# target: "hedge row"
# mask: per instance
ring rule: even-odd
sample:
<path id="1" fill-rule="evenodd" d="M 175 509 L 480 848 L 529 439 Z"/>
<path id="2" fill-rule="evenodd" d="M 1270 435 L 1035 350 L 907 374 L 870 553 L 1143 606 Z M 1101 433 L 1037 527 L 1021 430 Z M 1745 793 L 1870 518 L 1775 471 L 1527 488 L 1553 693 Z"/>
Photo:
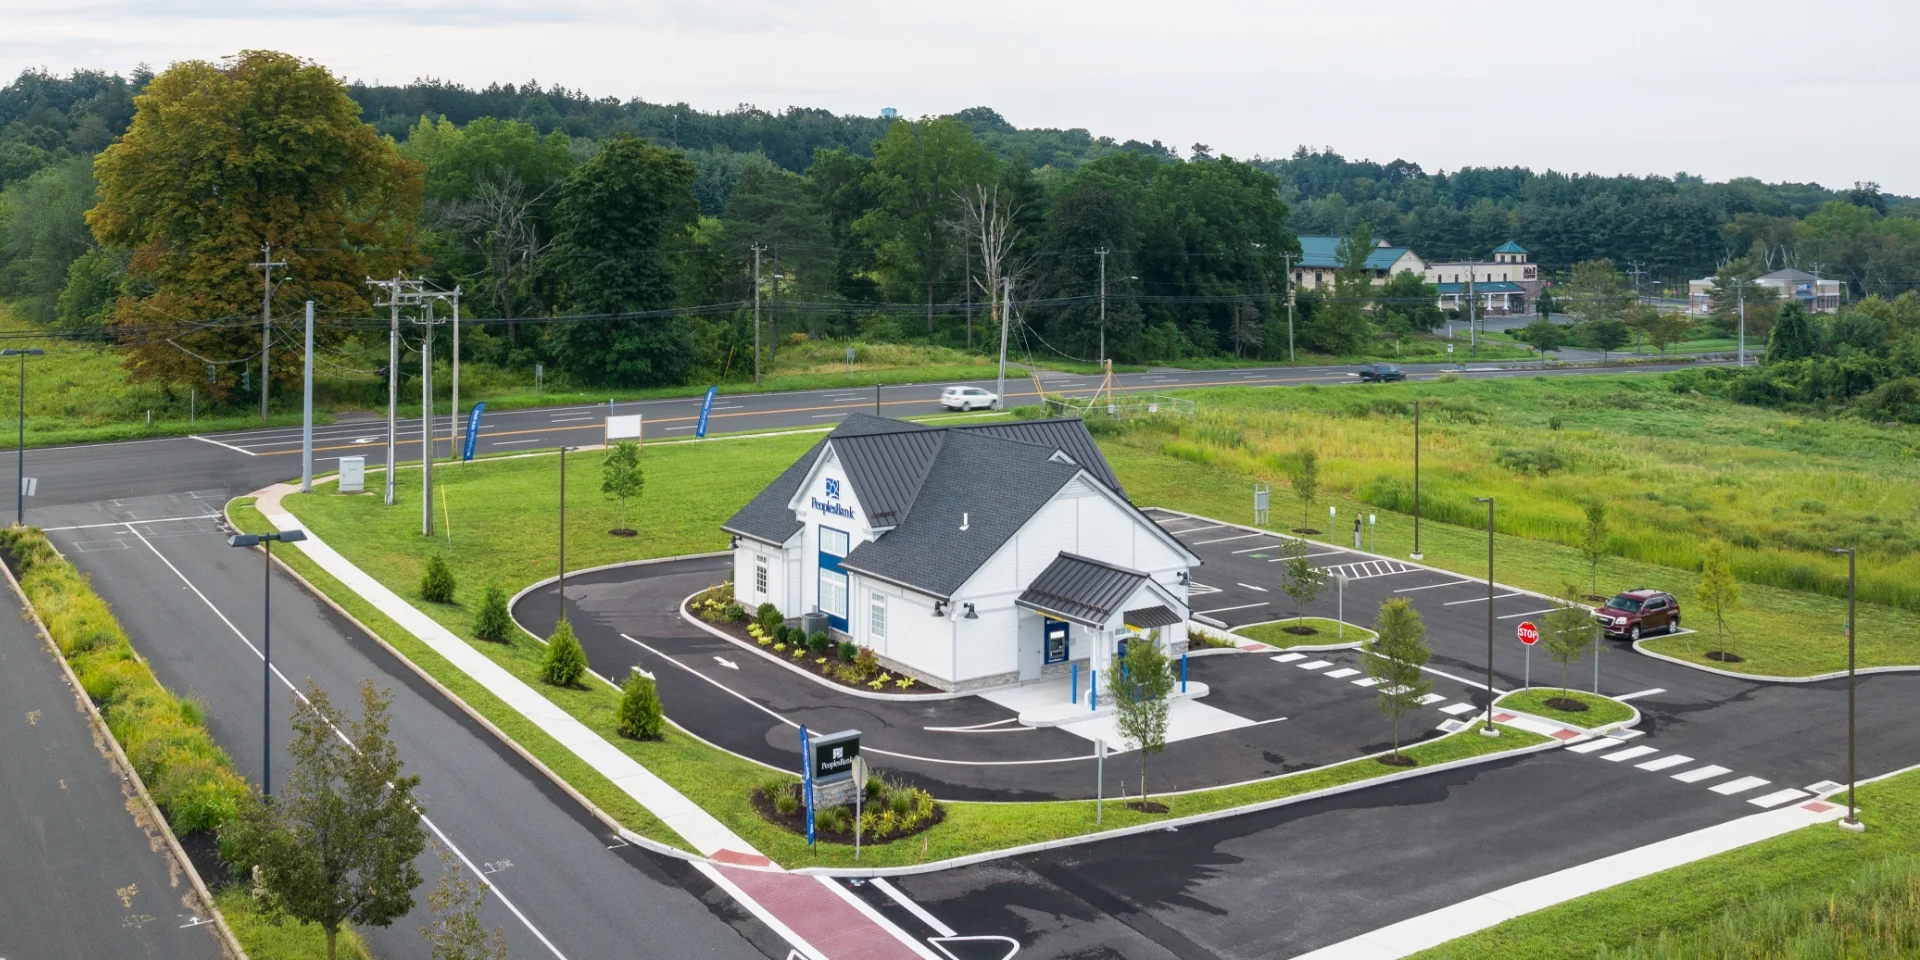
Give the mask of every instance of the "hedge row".
<path id="1" fill-rule="evenodd" d="M 88 580 L 54 550 L 37 528 L 0 529 L 0 548 L 12 556 L 22 588 L 86 692 L 100 710 L 111 731 L 177 834 L 216 829 L 236 816 L 251 797 L 251 787 L 233 770 L 231 760 L 206 730 L 199 705 L 177 698 L 159 683 L 147 665 L 136 656 L 127 637 L 108 605 L 92 589 Z"/>

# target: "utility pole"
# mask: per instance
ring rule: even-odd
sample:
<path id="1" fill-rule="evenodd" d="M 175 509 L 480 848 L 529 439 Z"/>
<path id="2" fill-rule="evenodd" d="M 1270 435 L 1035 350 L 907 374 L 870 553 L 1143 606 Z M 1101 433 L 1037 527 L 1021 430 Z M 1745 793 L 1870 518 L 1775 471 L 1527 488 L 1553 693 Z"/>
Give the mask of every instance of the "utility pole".
<path id="1" fill-rule="evenodd" d="M 973 347 L 974 324 L 974 305 L 972 293 L 972 258 L 971 231 L 963 231 L 963 244 L 965 252 L 965 272 L 963 285 L 966 307 L 966 320 L 967 330 L 966 343 L 968 351 Z"/>
<path id="2" fill-rule="evenodd" d="M 1006 409 L 1005 391 L 1006 369 L 1006 356 L 1010 323 L 1012 277 L 1006 277 L 1002 279 L 1003 287 L 1003 296 L 997 312 L 1000 328 L 1000 342 L 997 385 L 996 394 L 1002 409 Z"/>
<path id="3" fill-rule="evenodd" d="M 1746 282 L 1743 277 L 1736 281 L 1738 312 L 1738 366 L 1746 367 L 1745 330 L 1744 288 Z"/>
<path id="4" fill-rule="evenodd" d="M 1640 278 L 1647 273 L 1641 266 L 1640 261 L 1628 261 L 1628 275 L 1634 278 L 1634 298 L 1638 303 L 1642 290 L 1642 282 Z"/>
<path id="5" fill-rule="evenodd" d="M 314 302 L 308 299 L 305 305 L 304 357 L 303 364 L 302 492 L 310 493 L 312 489 L 313 465 L 313 340 Z"/>
<path id="6" fill-rule="evenodd" d="M 1289 352 L 1289 364 L 1292 365 L 1295 361 L 1294 330 L 1294 303 L 1295 293 L 1293 273 L 1291 263 L 1294 255 L 1290 253 L 1283 253 L 1283 260 L 1286 266 L 1286 281 Z"/>
<path id="7" fill-rule="evenodd" d="M 452 320 L 452 360 L 451 395 L 452 405 L 450 413 L 450 461 L 460 461 L 459 432 L 461 422 L 459 401 L 459 380 L 460 346 L 459 332 L 461 288 L 457 285 L 451 296 L 453 309 Z"/>
<path id="8" fill-rule="evenodd" d="M 411 302 L 418 303 L 419 281 L 407 281 L 397 274 L 392 279 L 383 281 L 366 280 L 366 285 L 386 288 L 390 313 L 389 361 L 386 369 L 389 386 L 385 477 L 384 484 L 384 504 L 391 506 L 395 501 L 394 485 L 397 429 L 397 395 L 399 348 L 399 312 L 404 296 L 412 296 Z M 410 293 L 402 294 L 410 288 Z"/>
<path id="9" fill-rule="evenodd" d="M 1467 300 L 1469 329 L 1470 333 L 1470 353 L 1477 355 L 1477 329 L 1475 325 L 1475 317 L 1477 305 L 1474 294 L 1473 286 L 1475 275 L 1471 264 L 1469 264 L 1468 279 L 1465 290 Z"/>
<path id="10" fill-rule="evenodd" d="M 1108 248 L 1102 247 L 1095 250 L 1099 257 L 1099 288 L 1100 292 L 1099 311 L 1099 350 L 1097 359 L 1104 365 L 1106 359 L 1105 348 L 1105 335 L 1107 323 L 1106 312 L 1106 260 L 1108 253 Z"/>
<path id="11" fill-rule="evenodd" d="M 264 243 L 261 248 L 263 260 L 249 265 L 263 270 L 262 337 L 261 356 L 260 415 L 263 420 L 268 416 L 268 388 L 269 384 L 268 365 L 271 331 L 271 318 L 270 313 L 273 288 L 271 273 L 275 267 L 287 267 L 286 261 L 273 261 L 271 254 L 271 243 Z"/>
<path id="12" fill-rule="evenodd" d="M 425 316 L 422 321 L 423 335 L 421 354 L 422 375 L 421 380 L 422 402 L 422 471 L 423 475 L 422 496 L 422 536 L 429 537 L 433 536 L 433 515 L 432 504 L 433 490 L 432 471 L 436 453 L 434 438 L 434 409 L 432 401 L 432 362 L 431 358 L 434 299 L 427 298 L 425 304 Z"/>
<path id="13" fill-rule="evenodd" d="M 757 243 L 752 246 L 754 261 L 754 381 L 757 387 L 761 381 L 761 297 L 760 256 L 764 246 Z"/>

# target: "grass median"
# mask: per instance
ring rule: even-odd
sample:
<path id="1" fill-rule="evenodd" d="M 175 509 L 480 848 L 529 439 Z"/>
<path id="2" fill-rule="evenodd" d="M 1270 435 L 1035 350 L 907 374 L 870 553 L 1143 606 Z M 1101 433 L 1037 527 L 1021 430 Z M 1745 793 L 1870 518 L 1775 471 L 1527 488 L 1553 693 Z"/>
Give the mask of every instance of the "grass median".
<path id="1" fill-rule="evenodd" d="M 1526 915 L 1414 955 L 1410 960 L 1534 960 L 1545 957 L 1626 960 L 1721 958 L 1911 957 L 1920 937 L 1914 906 L 1920 879 L 1920 772 L 1912 772 L 1860 787 L 1860 818 L 1868 830 L 1859 836 L 1823 823 L 1620 885 Z M 1875 939 L 1883 934 L 1903 939 Z"/>
<path id="2" fill-rule="evenodd" d="M 475 463 L 438 472 L 439 493 L 450 505 L 451 539 L 420 537 L 417 511 L 385 508 L 376 497 L 321 493 L 287 496 L 283 504 L 324 541 L 459 636 L 471 637 L 481 592 L 492 582 L 512 591 L 546 574 L 553 565 L 559 475 L 554 457 Z M 646 495 L 631 507 L 640 538 L 615 538 L 606 532 L 619 525 L 619 505 L 598 495 L 597 456 L 582 453 L 568 472 L 567 536 L 570 568 L 725 548 L 718 524 L 819 438 L 815 434 L 713 443 L 649 446 L 643 455 Z M 762 819 L 751 806 L 750 791 L 766 782 L 772 771 L 672 729 L 663 741 L 628 741 L 614 732 L 618 692 L 605 684 L 562 690 L 539 683 L 543 645 L 521 634 L 505 644 L 472 640 L 473 646 L 692 799 L 765 854 L 786 866 L 853 867 L 852 849 L 824 843 L 809 851 L 803 839 Z M 1071 837 L 1266 801 L 1394 773 L 1367 758 L 1243 785 L 1163 797 L 1171 813 L 1151 816 L 1111 803 L 1097 828 L 1092 802 L 994 804 L 950 802 L 943 822 L 918 838 L 865 848 L 861 866 L 902 866 Z M 669 830 L 574 756 L 295 551 L 277 553 L 316 586 L 487 717 L 612 817 L 644 836 L 679 845 Z M 1509 751 L 1545 741 L 1522 730 L 1499 738 L 1447 737 L 1407 751 L 1424 765 Z M 446 558 L 458 584 L 453 604 L 417 601 L 424 564 L 437 552 Z M 249 503 L 237 501 L 228 510 L 238 528 L 264 530 L 264 520 Z M 401 503 L 418 502 L 417 473 L 398 477 Z"/>
<path id="3" fill-rule="evenodd" d="M 1539 687 L 1510 693 L 1496 701 L 1496 706 L 1524 712 L 1576 726 L 1589 729 L 1630 719 L 1634 716 L 1634 709 L 1621 701 L 1576 690 L 1565 690 L 1547 687 Z M 1554 703 L 1556 701 L 1571 701 L 1586 706 L 1583 710 L 1569 709 Z"/>
<path id="4" fill-rule="evenodd" d="M 1363 642 L 1374 637 L 1374 631 L 1358 625 L 1321 617 L 1301 617 L 1255 624 L 1234 628 L 1232 633 L 1279 648 Z"/>

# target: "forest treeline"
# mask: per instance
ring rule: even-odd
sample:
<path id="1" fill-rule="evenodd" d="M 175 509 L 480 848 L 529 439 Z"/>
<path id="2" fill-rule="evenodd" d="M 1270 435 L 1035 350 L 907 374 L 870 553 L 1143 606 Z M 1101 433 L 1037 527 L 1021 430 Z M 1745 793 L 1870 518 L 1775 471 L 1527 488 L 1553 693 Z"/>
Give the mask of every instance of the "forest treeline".
<path id="1" fill-rule="evenodd" d="M 281 54 L 250 52 L 219 63 L 183 62 L 159 75 L 25 72 L 0 91 L 0 291 L 24 317 L 62 331 L 110 331 L 132 351 L 134 375 L 164 382 L 204 381 L 220 396 L 244 383 L 257 350 L 262 257 L 288 262 L 275 313 L 311 297 L 323 311 L 324 345 L 343 361 L 380 340 L 368 277 L 404 272 L 462 292 L 467 317 L 483 319 L 462 350 L 501 364 L 547 363 L 581 383 L 641 385 L 740 375 L 756 289 L 777 332 L 977 346 L 1007 293 L 1028 349 L 1044 356 L 1150 361 L 1209 355 L 1285 356 L 1286 263 L 1302 233 L 1343 235 L 1350 266 L 1328 296 L 1301 296 L 1292 318 L 1303 346 L 1329 353 L 1361 352 L 1440 323 L 1424 284 L 1373 289 L 1357 266 L 1372 236 L 1411 246 L 1428 260 L 1478 255 L 1514 238 L 1556 277 L 1595 260 L 1673 283 L 1728 267 L 1746 274 L 1792 265 L 1848 280 L 1852 296 L 1896 296 L 1920 283 L 1920 206 L 1863 182 L 1844 189 L 1689 177 L 1570 175 L 1511 167 L 1428 173 L 1414 163 L 1351 161 L 1330 149 L 1248 160 L 1071 130 L 1016 128 L 986 106 L 922 119 L 845 116 L 814 109 L 704 111 L 528 84 L 473 89 L 429 80 L 398 87 L 346 83 L 319 66 Z"/>

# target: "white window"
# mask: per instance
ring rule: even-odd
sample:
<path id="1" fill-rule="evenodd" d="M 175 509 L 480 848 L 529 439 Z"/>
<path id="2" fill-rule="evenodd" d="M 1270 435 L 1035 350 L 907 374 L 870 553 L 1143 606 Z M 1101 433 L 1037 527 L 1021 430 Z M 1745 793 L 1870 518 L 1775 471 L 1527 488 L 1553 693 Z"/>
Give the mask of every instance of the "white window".
<path id="1" fill-rule="evenodd" d="M 849 551 L 849 536 L 846 532 L 822 526 L 819 530 L 819 552 L 838 557 L 845 557 Z"/>
<path id="2" fill-rule="evenodd" d="M 767 558 L 763 557 L 756 557 L 754 563 L 754 585 L 755 595 L 764 597 L 768 592 L 769 575 Z"/>
<path id="3" fill-rule="evenodd" d="M 848 576 L 843 572 L 822 569 L 819 578 L 819 604 L 821 611 L 844 621 L 848 613 Z"/>
<path id="4" fill-rule="evenodd" d="M 886 640 L 887 618 L 887 598 L 884 594 L 872 593 L 870 601 L 870 639 L 876 641 L 882 641 Z"/>

